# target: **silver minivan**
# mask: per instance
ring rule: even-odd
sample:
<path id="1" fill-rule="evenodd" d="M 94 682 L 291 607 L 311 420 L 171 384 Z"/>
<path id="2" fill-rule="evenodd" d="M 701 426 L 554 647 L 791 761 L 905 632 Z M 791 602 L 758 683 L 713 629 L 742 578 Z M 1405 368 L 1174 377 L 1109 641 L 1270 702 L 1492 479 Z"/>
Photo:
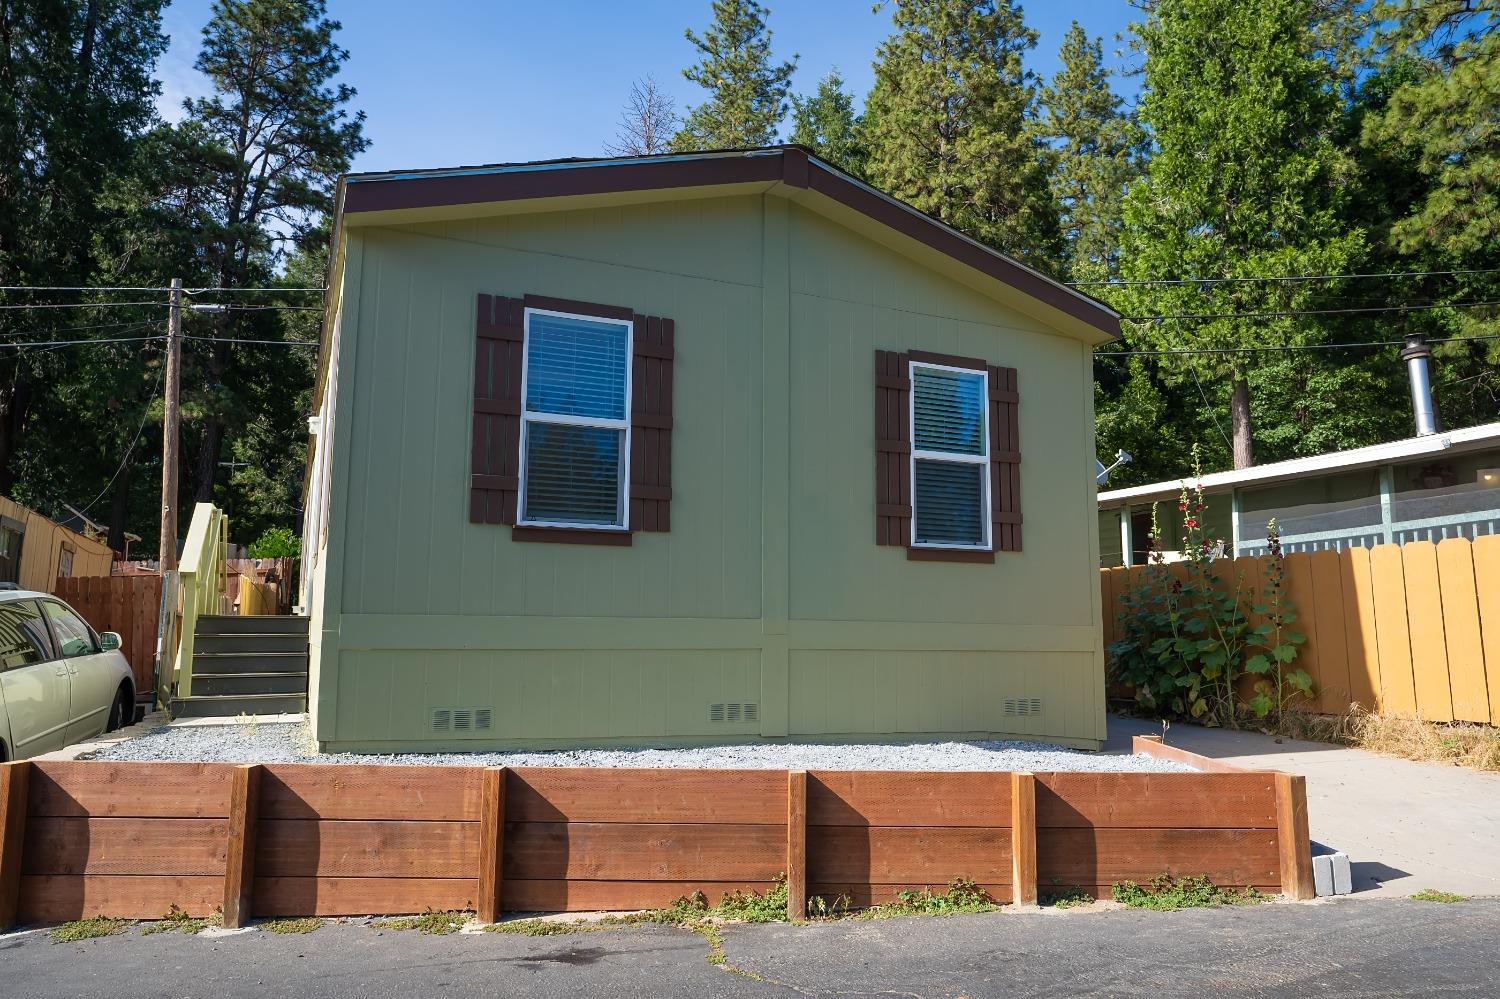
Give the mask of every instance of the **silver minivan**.
<path id="1" fill-rule="evenodd" d="M 135 719 L 133 674 L 120 648 L 121 636 L 109 631 L 99 636 L 70 606 L 52 595 L 30 591 L 0 590 L 0 760 L 18 760 L 56 750 L 115 729 Z"/>

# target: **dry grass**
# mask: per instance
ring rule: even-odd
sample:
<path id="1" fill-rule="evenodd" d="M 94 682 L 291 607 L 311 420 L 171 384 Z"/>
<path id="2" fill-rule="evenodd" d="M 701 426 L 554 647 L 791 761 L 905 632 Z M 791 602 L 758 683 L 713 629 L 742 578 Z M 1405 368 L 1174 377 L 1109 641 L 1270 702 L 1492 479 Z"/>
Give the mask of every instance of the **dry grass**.
<path id="1" fill-rule="evenodd" d="M 1500 728 L 1464 722 L 1437 723 L 1405 718 L 1372 714 L 1356 708 L 1340 715 L 1320 715 L 1297 711 L 1289 712 L 1276 733 L 1289 737 L 1347 745 L 1387 755 L 1425 762 L 1447 763 L 1484 771 L 1500 772 Z"/>

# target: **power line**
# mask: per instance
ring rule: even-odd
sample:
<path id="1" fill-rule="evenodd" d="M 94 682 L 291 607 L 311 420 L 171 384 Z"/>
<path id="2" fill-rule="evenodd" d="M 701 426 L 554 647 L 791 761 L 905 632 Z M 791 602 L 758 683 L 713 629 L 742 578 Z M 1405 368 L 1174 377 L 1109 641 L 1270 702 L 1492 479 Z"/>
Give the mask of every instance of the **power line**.
<path id="1" fill-rule="evenodd" d="M 182 335 L 181 339 L 194 341 L 233 344 L 286 345 L 313 346 L 320 346 L 319 341 L 309 341 L 293 339 L 275 340 L 226 338 L 207 336 Z"/>
<path id="2" fill-rule="evenodd" d="M 96 302 L 56 303 L 0 304 L 0 310 L 30 310 L 80 308 L 160 307 L 167 308 L 167 303 L 156 301 L 130 301 L 128 302 Z"/>
<path id="3" fill-rule="evenodd" d="M 1388 312 L 1405 312 L 1452 308 L 1472 308 L 1500 306 L 1500 301 L 1479 301 L 1474 302 L 1408 304 L 1381 306 L 1296 310 L 1265 312 L 1167 315 L 1155 316 L 1122 316 L 1121 320 L 1133 322 L 1151 322 L 1185 320 L 1209 320 L 1263 318 L 1279 318 L 1318 315 L 1353 314 Z"/>
<path id="4" fill-rule="evenodd" d="M 57 347 L 90 344 L 136 343 L 164 339 L 160 333 L 152 336 L 142 337 L 79 339 L 73 340 L 0 343 L 0 348 L 20 348 Z"/>
<path id="5" fill-rule="evenodd" d="M 1289 352 L 1311 350 L 1334 350 L 1405 346 L 1405 340 L 1340 343 L 1211 348 L 1170 348 L 1150 350 L 1127 349 L 1118 351 L 1105 349 L 1096 350 L 1094 355 L 1102 357 L 1158 356 L 1167 355 L 1261 353 Z M 1500 334 L 1485 334 L 1470 336 L 1458 336 L 1426 341 L 1431 345 L 1500 339 Z"/>
<path id="6" fill-rule="evenodd" d="M 134 437 L 126 449 L 119 465 L 104 488 L 90 503 L 78 511 L 80 517 L 85 517 L 90 510 L 107 494 L 127 465 L 133 452 L 141 437 L 149 418 L 152 403 L 156 398 L 161 386 L 164 366 L 158 369 L 156 382 L 143 410 L 142 418 Z"/>
<path id="7" fill-rule="evenodd" d="M 200 288 L 184 289 L 186 295 L 210 294 L 257 293 L 274 293 L 283 292 L 310 293 L 314 292 L 323 293 L 327 291 L 327 287 L 302 287 L 292 288 L 270 287 L 244 287 L 240 288 L 204 287 Z"/>
<path id="8" fill-rule="evenodd" d="M 135 321 L 62 328 L 51 332 L 62 334 L 92 331 L 102 329 L 118 329 L 122 327 L 142 328 L 152 324 Z M 34 330 L 23 330 L 25 331 L 0 332 L 0 337 L 23 336 L 40 336 L 44 334 Z"/>
<path id="9" fill-rule="evenodd" d="M 0 292 L 24 291 L 30 292 L 168 292 L 172 289 L 167 286 L 0 286 Z M 204 293 L 269 293 L 284 292 L 297 293 L 326 292 L 326 287 L 247 287 L 239 288 L 203 287 L 184 290 L 186 294 L 193 295 Z"/>
<path id="10" fill-rule="evenodd" d="M 1073 282 L 1067 282 L 1072 287 L 1101 287 L 1156 286 L 1275 282 L 1291 282 L 1391 278 L 1451 276 L 1500 273 L 1500 268 L 1339 274 L 1323 274 L 1241 277 L 1150 279 L 1127 280 L 1109 279 Z"/>

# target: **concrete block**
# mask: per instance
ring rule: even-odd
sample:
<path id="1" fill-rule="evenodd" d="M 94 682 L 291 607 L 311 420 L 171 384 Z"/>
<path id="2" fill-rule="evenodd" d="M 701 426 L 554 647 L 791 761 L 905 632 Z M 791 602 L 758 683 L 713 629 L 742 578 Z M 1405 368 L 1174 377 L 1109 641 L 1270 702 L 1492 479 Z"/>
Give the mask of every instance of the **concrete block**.
<path id="1" fill-rule="evenodd" d="M 1333 854 L 1328 858 L 1331 863 L 1334 895 L 1352 894 L 1352 873 L 1350 860 L 1347 854 L 1339 852 Z"/>
<path id="2" fill-rule="evenodd" d="M 1315 886 L 1315 894 L 1319 897 L 1332 896 L 1334 891 L 1333 868 L 1331 856 L 1313 856 L 1312 862 Z"/>

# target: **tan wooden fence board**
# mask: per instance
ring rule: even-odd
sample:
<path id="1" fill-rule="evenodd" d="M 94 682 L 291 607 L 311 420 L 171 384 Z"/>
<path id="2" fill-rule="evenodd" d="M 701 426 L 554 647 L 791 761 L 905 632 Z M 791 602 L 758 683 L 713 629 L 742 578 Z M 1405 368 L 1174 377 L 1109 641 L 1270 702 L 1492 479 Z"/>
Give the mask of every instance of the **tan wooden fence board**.
<path id="1" fill-rule="evenodd" d="M 1316 693 L 1308 708 L 1327 713 L 1341 713 L 1353 705 L 1376 712 L 1442 722 L 1452 720 L 1500 724 L 1500 536 L 1485 536 L 1475 540 L 1461 539 L 1291 554 L 1285 560 L 1287 593 L 1297 616 L 1290 629 L 1306 636 L 1295 664 L 1311 676 Z M 1106 602 L 1103 629 L 1106 645 L 1119 633 L 1120 595 L 1144 578 L 1146 567 L 1101 569 L 1101 592 Z M 1247 610 L 1264 582 L 1267 555 L 1216 562 L 1214 574 L 1228 585 L 1243 576 Z M 1242 696 L 1250 696 L 1252 677 L 1240 687 Z M 1184 571 L 1180 563 L 1167 567 L 1171 576 Z M 1248 612 L 1250 624 L 1259 623 L 1259 615 Z"/>
<path id="2" fill-rule="evenodd" d="M 114 631 L 122 637 L 122 651 L 131 667 L 138 695 L 155 694 L 155 661 L 162 583 L 160 575 L 101 575 L 58 578 L 53 591 L 78 611 L 97 632 Z"/>

